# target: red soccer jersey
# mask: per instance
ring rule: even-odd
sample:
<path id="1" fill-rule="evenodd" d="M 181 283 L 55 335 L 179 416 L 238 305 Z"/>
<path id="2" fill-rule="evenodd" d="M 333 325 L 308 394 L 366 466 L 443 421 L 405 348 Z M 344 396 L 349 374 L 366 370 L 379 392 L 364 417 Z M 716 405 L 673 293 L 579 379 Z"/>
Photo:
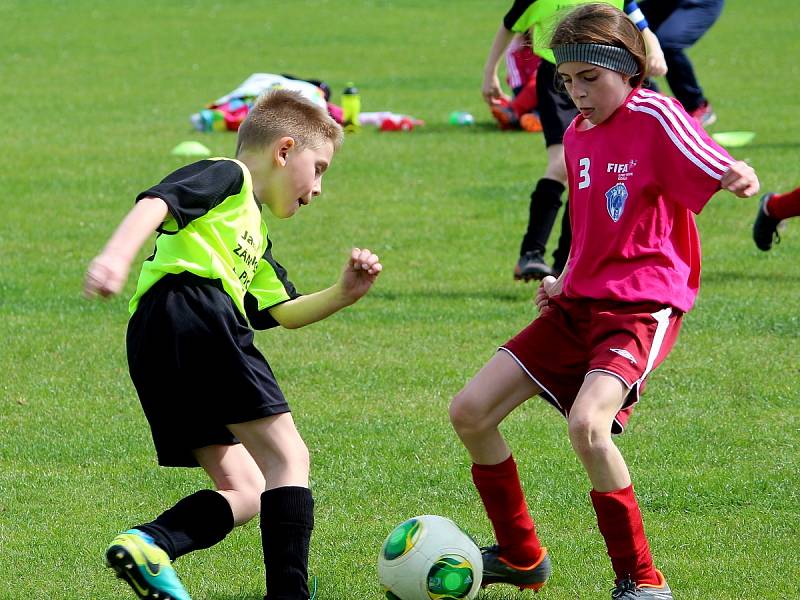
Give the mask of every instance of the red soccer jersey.
<path id="1" fill-rule="evenodd" d="M 693 214 L 699 213 L 713 194 L 720 189 L 720 179 L 733 162 L 728 153 L 715 143 L 677 101 L 646 90 L 635 89 L 611 117 L 597 126 L 581 131 L 582 116 L 578 115 L 564 135 L 565 156 L 568 174 L 570 215 L 573 234 L 570 262 L 563 289 L 566 297 L 608 299 L 626 302 L 655 302 L 688 311 L 694 303 L 700 283 L 700 241 Z"/>

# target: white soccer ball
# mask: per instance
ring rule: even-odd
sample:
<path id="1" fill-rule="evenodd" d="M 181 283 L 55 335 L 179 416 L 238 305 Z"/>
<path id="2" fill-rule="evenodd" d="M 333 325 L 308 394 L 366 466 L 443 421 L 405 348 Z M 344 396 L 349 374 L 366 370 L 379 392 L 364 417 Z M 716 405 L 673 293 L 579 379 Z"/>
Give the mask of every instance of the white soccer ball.
<path id="1" fill-rule="evenodd" d="M 383 543 L 378 559 L 378 569 L 379 579 L 387 600 L 472 600 L 480 590 L 482 575 L 482 558 L 480 550 L 468 535 L 449 519 L 434 515 L 422 515 L 410 519 L 396 526 Z"/>

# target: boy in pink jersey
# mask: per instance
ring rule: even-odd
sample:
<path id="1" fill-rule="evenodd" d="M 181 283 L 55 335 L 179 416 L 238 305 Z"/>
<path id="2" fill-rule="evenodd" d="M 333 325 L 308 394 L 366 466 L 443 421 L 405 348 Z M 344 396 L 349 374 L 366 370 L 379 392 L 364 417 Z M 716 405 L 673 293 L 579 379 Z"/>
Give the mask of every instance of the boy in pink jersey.
<path id="1" fill-rule="evenodd" d="M 502 347 L 453 400 L 450 407 L 451 422 L 473 460 L 472 476 L 495 532 L 498 544 L 483 549 L 484 584 L 507 583 L 523 588 L 540 589 L 552 570 L 547 549 L 542 547 L 527 508 L 513 456 L 497 426 L 512 410 L 534 395 L 541 395 L 567 418 L 570 441 L 592 482 L 591 499 L 616 577 L 612 599 L 673 599 L 665 577 L 654 566 L 628 469 L 611 436 L 622 431 L 651 371 L 662 362 L 675 343 L 683 314 L 691 308 L 699 288 L 700 246 L 694 218 L 716 191 L 724 188 L 743 198 L 756 194 L 759 183 L 751 166 L 732 160 L 675 101 L 639 88 L 645 69 L 645 46 L 637 29 L 620 11 L 605 4 L 586 4 L 571 12 L 557 27 L 551 41 L 559 76 L 580 113 L 565 132 L 564 143 L 570 193 L 570 216 L 573 233 L 570 258 L 560 278 L 545 277 L 535 299 L 541 315 Z"/>

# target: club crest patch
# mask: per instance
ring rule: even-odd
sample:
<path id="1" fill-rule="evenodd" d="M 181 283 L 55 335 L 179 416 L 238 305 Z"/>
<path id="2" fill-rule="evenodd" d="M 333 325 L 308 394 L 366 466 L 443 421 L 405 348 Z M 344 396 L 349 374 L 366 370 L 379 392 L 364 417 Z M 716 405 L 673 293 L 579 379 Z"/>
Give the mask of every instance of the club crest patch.
<path id="1" fill-rule="evenodd" d="M 628 197 L 628 192 L 624 183 L 617 183 L 605 193 L 608 214 L 614 222 L 618 222 L 621 217 L 624 210 L 626 201 Z"/>

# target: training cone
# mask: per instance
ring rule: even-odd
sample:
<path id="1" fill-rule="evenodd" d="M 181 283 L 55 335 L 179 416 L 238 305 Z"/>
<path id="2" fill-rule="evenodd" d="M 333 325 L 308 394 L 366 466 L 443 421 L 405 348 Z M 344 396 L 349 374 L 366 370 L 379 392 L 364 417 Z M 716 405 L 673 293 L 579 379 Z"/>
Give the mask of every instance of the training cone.
<path id="1" fill-rule="evenodd" d="M 211 155 L 211 151 L 206 146 L 199 142 L 193 141 L 185 141 L 180 143 L 172 149 L 171 154 L 176 156 L 189 157 L 206 157 Z"/>
<path id="2" fill-rule="evenodd" d="M 755 137 L 755 132 L 749 131 L 732 131 L 730 132 L 723 132 L 713 133 L 711 136 L 716 142 L 725 147 L 735 148 L 748 145 Z"/>

